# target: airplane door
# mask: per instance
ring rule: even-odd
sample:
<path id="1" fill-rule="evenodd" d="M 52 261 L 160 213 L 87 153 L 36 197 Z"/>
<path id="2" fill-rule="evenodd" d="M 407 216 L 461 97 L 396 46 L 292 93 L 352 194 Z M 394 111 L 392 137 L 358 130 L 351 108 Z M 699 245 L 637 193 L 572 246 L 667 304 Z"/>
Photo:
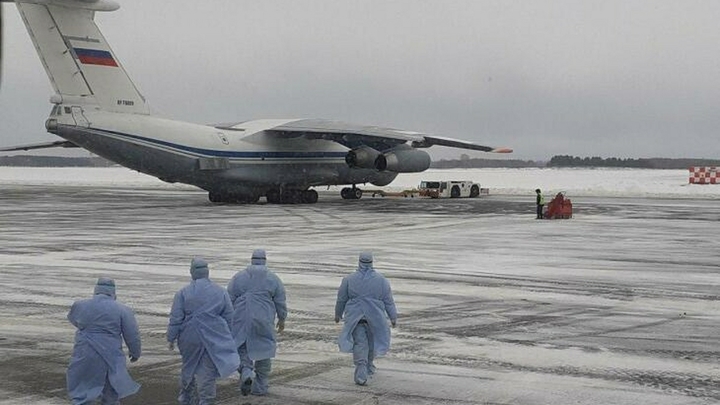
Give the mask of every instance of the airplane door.
<path id="1" fill-rule="evenodd" d="M 72 108 L 71 106 L 72 116 L 77 126 L 85 127 L 89 127 L 89 123 L 85 116 L 84 116 L 82 108 L 78 106 L 73 106 Z"/>

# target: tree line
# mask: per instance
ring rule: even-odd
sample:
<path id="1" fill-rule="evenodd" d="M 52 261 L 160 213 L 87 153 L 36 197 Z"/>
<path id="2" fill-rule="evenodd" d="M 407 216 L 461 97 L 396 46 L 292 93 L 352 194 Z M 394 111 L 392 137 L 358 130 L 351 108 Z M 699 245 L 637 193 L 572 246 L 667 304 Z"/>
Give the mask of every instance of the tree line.
<path id="1" fill-rule="evenodd" d="M 535 167 L 539 168 L 552 167 L 603 167 L 626 168 L 665 169 L 686 169 L 692 166 L 720 166 L 720 160 L 706 159 L 678 158 L 622 158 L 612 157 L 608 158 L 596 157 L 582 157 L 566 155 L 557 155 L 546 161 L 469 158 L 467 155 L 463 154 L 460 159 L 443 159 L 432 162 L 431 168 L 443 169 L 456 168 L 528 168 Z"/>
<path id="2" fill-rule="evenodd" d="M 704 159 L 682 159 L 660 158 L 641 158 L 637 159 L 629 158 L 621 158 L 613 157 L 609 158 L 593 157 L 582 157 L 566 155 L 556 155 L 547 163 L 547 167 L 612 167 L 635 168 L 660 169 L 686 169 L 692 166 L 720 166 L 720 160 Z"/>

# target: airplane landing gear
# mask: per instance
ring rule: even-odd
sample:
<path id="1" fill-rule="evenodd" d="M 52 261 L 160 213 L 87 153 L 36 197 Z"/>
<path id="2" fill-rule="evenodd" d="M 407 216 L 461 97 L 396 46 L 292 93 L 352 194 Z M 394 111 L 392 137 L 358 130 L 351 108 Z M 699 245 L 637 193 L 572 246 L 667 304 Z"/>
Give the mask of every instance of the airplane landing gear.
<path id="1" fill-rule="evenodd" d="M 266 194 L 267 202 L 271 204 L 312 204 L 318 202 L 318 193 L 314 190 L 310 189 L 306 190 L 292 190 L 292 189 L 280 191 L 279 189 L 271 189 Z"/>
<path id="2" fill-rule="evenodd" d="M 247 204 L 252 203 L 256 203 L 259 199 L 259 195 L 251 194 L 239 194 L 227 192 L 222 192 L 212 191 L 208 193 L 208 198 L 210 202 L 215 203 Z"/>
<path id="3" fill-rule="evenodd" d="M 303 203 L 305 203 L 312 204 L 317 202 L 319 197 L 318 198 L 318 193 L 314 190 L 306 190 L 302 192 L 301 198 Z"/>
<path id="4" fill-rule="evenodd" d="M 280 190 L 278 189 L 270 189 L 266 194 L 266 198 L 268 203 L 271 204 L 280 204 L 281 202 L 281 197 Z"/>
<path id="5" fill-rule="evenodd" d="M 344 199 L 358 199 L 362 198 L 363 192 L 363 191 L 354 185 L 351 187 L 346 187 L 342 189 L 341 190 L 341 197 Z"/>

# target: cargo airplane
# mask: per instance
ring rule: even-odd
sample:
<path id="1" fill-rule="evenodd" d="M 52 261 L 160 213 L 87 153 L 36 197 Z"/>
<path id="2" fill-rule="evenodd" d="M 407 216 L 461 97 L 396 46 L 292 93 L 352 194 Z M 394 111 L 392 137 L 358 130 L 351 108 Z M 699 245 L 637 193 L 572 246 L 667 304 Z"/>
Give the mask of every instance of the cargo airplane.
<path id="1" fill-rule="evenodd" d="M 427 135 L 422 133 L 318 119 L 264 119 L 215 125 L 200 125 L 161 118 L 151 114 L 146 100 L 132 81 L 95 23 L 95 12 L 116 11 L 120 6 L 113 0 L 0 0 L 15 3 L 55 91 L 50 100 L 54 107 L 45 123 L 47 131 L 62 138 L 58 141 L 0 149 L 5 152 L 53 147 L 80 147 L 125 167 L 156 177 L 164 181 L 191 184 L 207 191 L 211 202 L 254 203 L 264 196 L 269 203 L 316 203 L 319 194 L 311 187 L 330 185 L 351 185 L 340 190 L 344 199 L 359 199 L 363 191 L 355 185 L 367 183 L 383 186 L 392 182 L 399 173 L 420 172 L 430 167 L 430 155 L 422 149 L 436 145 L 499 153 L 510 153 L 511 149 L 488 147 L 461 140 Z"/>

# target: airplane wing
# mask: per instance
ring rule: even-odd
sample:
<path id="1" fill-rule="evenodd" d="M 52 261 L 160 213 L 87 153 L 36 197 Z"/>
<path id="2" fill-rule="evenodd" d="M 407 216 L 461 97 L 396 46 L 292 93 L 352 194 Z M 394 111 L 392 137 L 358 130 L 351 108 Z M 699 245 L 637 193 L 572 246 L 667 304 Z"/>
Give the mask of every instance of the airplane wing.
<path id="1" fill-rule="evenodd" d="M 69 141 L 55 141 L 53 142 L 49 142 L 33 144 L 19 146 L 6 148 L 0 148 L 0 151 L 4 152 L 13 151 L 25 151 L 37 149 L 51 148 L 58 147 L 68 148 L 79 147 L 73 143 Z"/>
<path id="2" fill-rule="evenodd" d="M 511 153 L 514 151 L 510 148 L 498 147 L 491 147 L 480 145 L 470 142 L 450 138 L 430 136 L 424 135 L 424 142 L 413 142 L 413 147 L 419 148 L 424 147 L 429 147 L 434 145 L 458 148 L 483 151 L 493 153 Z"/>
<path id="3" fill-rule="evenodd" d="M 309 139 L 323 139 L 337 142 L 349 148 L 354 148 L 362 146 L 368 146 L 380 151 L 390 149 L 398 145 L 410 142 L 413 148 L 426 148 L 434 145 L 475 150 L 494 153 L 511 153 L 512 149 L 485 146 L 466 141 L 456 139 L 432 136 L 417 132 L 400 130 L 389 128 L 351 124 L 342 122 L 319 119 L 301 119 L 285 122 L 264 131 L 265 136 L 275 136 L 283 138 L 294 138 L 303 137 Z M 230 125 L 227 129 L 233 129 Z"/>

